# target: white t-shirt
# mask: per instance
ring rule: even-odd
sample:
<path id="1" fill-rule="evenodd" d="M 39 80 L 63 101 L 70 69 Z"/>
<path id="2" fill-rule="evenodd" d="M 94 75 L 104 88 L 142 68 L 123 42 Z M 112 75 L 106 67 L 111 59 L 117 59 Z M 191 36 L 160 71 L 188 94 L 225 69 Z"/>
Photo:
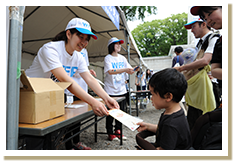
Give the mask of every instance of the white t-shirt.
<path id="1" fill-rule="evenodd" d="M 115 74 L 111 75 L 107 72 L 110 70 L 115 69 L 128 68 L 132 68 L 130 64 L 128 63 L 126 58 L 120 54 L 119 53 L 117 57 L 115 57 L 109 54 L 105 57 L 104 62 L 104 72 L 106 76 L 105 75 L 104 85 L 105 83 L 104 90 L 110 95 L 121 95 L 127 93 L 127 91 L 125 85 L 126 77 L 127 77 L 125 72 L 119 74 Z"/>
<path id="2" fill-rule="evenodd" d="M 88 86 L 86 82 L 84 80 L 80 75 L 78 71 L 76 71 L 76 72 L 73 77 L 72 77 L 74 81 L 75 81 L 79 84 L 81 88 L 87 92 L 88 92 Z M 84 60 L 85 59 L 87 67 L 89 66 L 88 53 L 86 49 L 85 48 L 83 49 L 82 50 L 79 55 L 83 56 Z"/>
<path id="3" fill-rule="evenodd" d="M 205 53 L 212 53 L 213 55 L 214 47 L 216 42 L 219 37 L 213 37 L 213 38 L 209 40 L 211 41 L 209 41 L 207 49 L 206 48 Z M 211 31 L 206 34 L 201 38 L 203 41 L 203 43 L 208 35 L 214 33 Z M 201 48 L 200 46 L 199 50 Z"/>
<path id="4" fill-rule="evenodd" d="M 56 41 L 54 42 L 50 42 L 45 44 L 39 49 L 38 53 L 29 69 L 26 70 L 26 75 L 30 77 L 50 78 L 51 74 L 51 70 L 55 69 L 56 68 L 63 67 L 68 75 L 68 76 L 73 77 L 76 71 L 80 73 L 87 71 L 88 71 L 88 68 L 86 64 L 85 60 L 82 55 L 78 54 L 80 53 L 76 51 L 74 51 L 72 56 L 68 54 L 65 48 L 65 42 L 63 41 Z"/>

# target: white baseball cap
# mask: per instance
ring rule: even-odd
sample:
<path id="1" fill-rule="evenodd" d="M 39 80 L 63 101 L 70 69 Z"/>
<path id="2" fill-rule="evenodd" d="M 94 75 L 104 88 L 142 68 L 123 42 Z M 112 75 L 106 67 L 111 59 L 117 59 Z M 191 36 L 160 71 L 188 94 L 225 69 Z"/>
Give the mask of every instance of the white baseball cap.
<path id="1" fill-rule="evenodd" d="M 187 29 L 191 29 L 192 28 L 192 24 L 194 24 L 196 22 L 204 22 L 199 16 L 198 17 L 194 17 L 193 19 L 194 20 L 184 25 L 185 28 Z"/>
<path id="2" fill-rule="evenodd" d="M 124 42 L 121 38 L 120 40 L 115 37 L 114 37 L 112 38 L 108 41 L 108 46 L 113 43 L 119 42 L 121 44 L 125 43 Z"/>
<path id="3" fill-rule="evenodd" d="M 73 29 L 74 28 L 76 29 L 83 34 L 91 35 L 95 40 L 97 40 L 97 36 L 93 33 L 91 32 L 91 28 L 89 23 L 87 21 L 80 18 L 72 18 L 74 19 L 70 20 L 66 27 L 65 31 L 69 29 Z"/>

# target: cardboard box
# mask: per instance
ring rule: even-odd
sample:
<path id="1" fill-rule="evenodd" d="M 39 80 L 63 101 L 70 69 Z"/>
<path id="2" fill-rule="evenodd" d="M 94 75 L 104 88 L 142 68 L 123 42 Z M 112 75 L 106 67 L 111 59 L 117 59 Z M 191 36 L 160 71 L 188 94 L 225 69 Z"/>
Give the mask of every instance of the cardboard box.
<path id="1" fill-rule="evenodd" d="M 72 84 L 69 82 L 61 82 L 55 83 L 52 79 L 48 78 L 28 78 L 23 70 L 21 77 L 21 81 L 24 87 L 20 89 L 20 97 L 19 118 L 19 122 L 24 123 L 28 123 L 35 124 L 54 118 L 59 116 L 65 114 L 64 99 L 64 89 L 65 89 Z"/>

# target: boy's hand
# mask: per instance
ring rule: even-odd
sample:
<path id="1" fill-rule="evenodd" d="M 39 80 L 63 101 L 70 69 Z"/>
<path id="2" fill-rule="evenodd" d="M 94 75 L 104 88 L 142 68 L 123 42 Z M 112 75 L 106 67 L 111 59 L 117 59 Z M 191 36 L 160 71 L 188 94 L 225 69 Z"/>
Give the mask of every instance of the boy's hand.
<path id="1" fill-rule="evenodd" d="M 137 125 L 140 125 L 137 129 L 138 132 L 142 132 L 143 131 L 148 129 L 146 128 L 148 128 L 146 123 L 144 122 L 138 122 Z"/>

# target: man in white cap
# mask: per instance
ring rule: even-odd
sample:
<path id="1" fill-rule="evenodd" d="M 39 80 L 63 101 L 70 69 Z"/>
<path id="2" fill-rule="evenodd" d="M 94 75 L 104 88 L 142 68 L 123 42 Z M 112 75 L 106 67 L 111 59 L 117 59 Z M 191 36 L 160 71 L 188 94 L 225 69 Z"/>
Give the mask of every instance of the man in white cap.
<path id="1" fill-rule="evenodd" d="M 216 42 L 219 37 L 219 35 L 214 33 L 211 30 L 203 20 L 198 17 L 194 17 L 193 21 L 186 24 L 183 26 L 187 29 L 191 29 L 191 32 L 194 34 L 195 38 L 201 38 L 196 46 L 198 49 L 198 53 L 196 59 L 191 63 L 183 65 L 179 67 L 175 67 L 179 72 L 183 72 L 189 85 L 186 94 L 186 101 L 189 107 L 187 117 L 189 124 L 191 130 L 193 126 L 198 117 L 207 112 L 211 111 L 215 109 L 215 101 L 214 96 L 213 94 L 213 99 L 211 98 L 209 102 L 206 102 L 207 98 L 207 96 L 210 97 L 209 95 L 203 94 L 205 89 L 209 89 L 210 87 L 209 93 L 213 92 L 211 88 L 212 88 L 211 82 L 209 87 L 207 82 L 206 87 L 198 87 L 199 92 L 194 91 L 194 95 L 192 94 L 193 88 L 197 86 L 195 85 L 204 86 L 204 82 L 199 80 L 197 81 L 192 82 L 193 80 L 192 76 L 193 77 L 198 74 L 201 70 L 205 69 L 207 71 L 203 73 L 206 73 L 211 70 L 207 70 L 209 64 L 212 58 L 212 55 L 214 50 L 214 46 Z M 199 97 L 203 98 L 202 99 L 201 103 L 199 103 Z M 207 104 L 207 105 L 203 107 L 202 103 L 203 104 Z M 190 78 L 191 80 L 191 84 L 193 85 L 190 85 Z M 206 75 L 208 74 L 203 74 Z"/>

